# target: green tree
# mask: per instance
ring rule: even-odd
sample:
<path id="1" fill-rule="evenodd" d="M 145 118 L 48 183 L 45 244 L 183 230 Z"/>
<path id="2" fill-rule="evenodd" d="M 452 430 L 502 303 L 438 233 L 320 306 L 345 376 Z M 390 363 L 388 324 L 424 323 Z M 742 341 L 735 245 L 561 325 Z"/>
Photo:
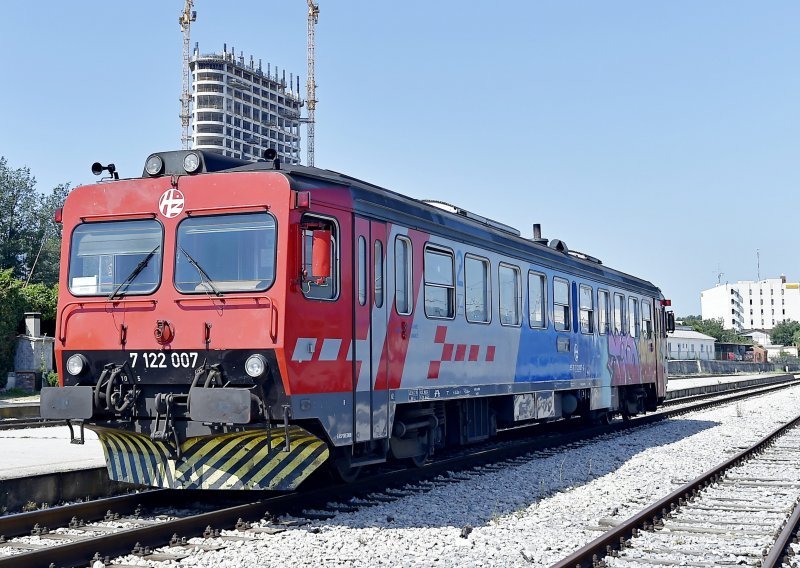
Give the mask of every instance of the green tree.
<path id="1" fill-rule="evenodd" d="M 715 338 L 718 342 L 727 343 L 749 344 L 753 341 L 732 331 L 724 328 L 722 318 L 704 320 L 699 316 L 687 316 L 683 318 L 680 318 L 684 325 L 690 326 L 693 330 Z"/>
<path id="2" fill-rule="evenodd" d="M 796 344 L 795 336 L 800 330 L 800 322 L 792 320 L 787 320 L 774 326 L 770 334 L 771 343 L 775 345 L 782 345 L 786 346 Z"/>
<path id="3" fill-rule="evenodd" d="M 48 194 L 42 194 L 36 190 L 36 182 L 29 169 L 24 167 L 15 169 L 9 167 L 5 158 L 0 157 L 0 269 L 11 269 L 13 275 L 20 279 L 49 284 L 55 283 L 58 279 L 61 226 L 53 222 L 53 212 L 62 205 L 69 190 L 69 184 L 59 185 Z"/>
<path id="4" fill-rule="evenodd" d="M 24 309 L 24 300 L 21 293 L 22 283 L 13 277 L 13 271 L 10 269 L 0 270 L 0 389 L 6 385 L 8 372 L 13 370 L 13 360 L 16 343 L 17 328 L 22 317 Z"/>

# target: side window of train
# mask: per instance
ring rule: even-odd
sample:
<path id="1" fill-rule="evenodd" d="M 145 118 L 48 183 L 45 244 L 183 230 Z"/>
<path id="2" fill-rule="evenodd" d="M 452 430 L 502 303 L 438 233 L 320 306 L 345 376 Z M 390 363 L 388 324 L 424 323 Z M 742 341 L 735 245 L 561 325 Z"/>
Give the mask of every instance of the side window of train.
<path id="1" fill-rule="evenodd" d="M 359 236 L 358 240 L 357 261 L 357 292 L 359 305 L 363 306 L 366 304 L 367 286 L 366 253 L 366 241 L 363 236 Z"/>
<path id="2" fill-rule="evenodd" d="M 554 322 L 554 326 L 557 331 L 566 331 L 570 330 L 571 315 L 570 294 L 570 287 L 568 281 L 561 278 L 555 277 L 553 281 L 553 290 L 554 312 L 553 318 Z"/>
<path id="3" fill-rule="evenodd" d="M 464 261 L 465 265 L 465 312 L 467 321 L 474 323 L 489 323 L 491 319 L 491 295 L 490 264 L 488 259 L 480 258 L 467 254 Z"/>
<path id="4" fill-rule="evenodd" d="M 411 242 L 407 237 L 397 236 L 395 242 L 395 304 L 397 313 L 401 315 L 409 315 L 412 311 L 412 293 L 413 287 L 412 270 L 412 249 Z"/>
<path id="5" fill-rule="evenodd" d="M 604 335 L 608 333 L 610 328 L 609 293 L 607 290 L 602 290 L 598 289 L 598 328 L 599 334 Z"/>
<path id="6" fill-rule="evenodd" d="M 508 326 L 519 326 L 521 323 L 521 295 L 520 270 L 518 267 L 500 263 L 498 270 L 499 306 L 500 324 Z"/>
<path id="7" fill-rule="evenodd" d="M 528 294 L 529 316 L 529 325 L 533 328 L 546 328 L 546 313 L 544 308 L 546 304 L 547 293 L 546 288 L 546 278 L 544 274 L 529 271 L 528 276 Z"/>
<path id="8" fill-rule="evenodd" d="M 643 299 L 641 304 L 642 320 L 642 333 L 646 339 L 651 339 L 653 336 L 653 330 L 652 307 L 651 300 L 647 299 Z"/>
<path id="9" fill-rule="evenodd" d="M 301 283 L 304 296 L 309 299 L 324 300 L 335 300 L 338 296 L 339 268 L 340 261 L 339 252 L 339 236 L 338 225 L 334 219 L 315 215 L 304 215 L 300 223 L 301 246 Z"/>
<path id="10" fill-rule="evenodd" d="M 580 319 L 579 317 L 581 332 L 585 334 L 594 334 L 594 312 L 593 291 L 591 287 L 587 285 L 580 285 L 579 289 Z"/>
<path id="11" fill-rule="evenodd" d="M 374 301 L 377 308 L 383 307 L 384 297 L 384 266 L 383 245 L 381 241 L 377 240 L 374 243 Z"/>
<path id="12" fill-rule="evenodd" d="M 624 320 L 624 312 L 625 308 L 624 303 L 624 295 L 615 292 L 614 297 L 614 326 L 613 333 L 616 335 L 622 335 L 625 329 Z"/>
<path id="13" fill-rule="evenodd" d="M 632 337 L 639 337 L 639 304 L 637 299 L 629 296 L 629 308 L 628 312 L 629 326 L 629 335 Z"/>
<path id="14" fill-rule="evenodd" d="M 453 319 L 455 315 L 454 254 L 449 250 L 426 246 L 424 253 L 424 279 L 425 315 L 431 318 Z"/>

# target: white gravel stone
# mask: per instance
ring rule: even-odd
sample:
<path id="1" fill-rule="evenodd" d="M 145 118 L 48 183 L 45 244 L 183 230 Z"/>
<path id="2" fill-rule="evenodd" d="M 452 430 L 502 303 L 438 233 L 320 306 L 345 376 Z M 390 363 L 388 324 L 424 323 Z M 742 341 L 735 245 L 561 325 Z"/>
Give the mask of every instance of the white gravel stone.
<path id="1" fill-rule="evenodd" d="M 597 525 L 624 519 L 763 436 L 798 413 L 800 406 L 800 388 L 796 387 L 710 410 L 698 412 L 576 447 L 532 457 L 528 462 L 499 471 L 485 471 L 459 483 L 436 485 L 432 490 L 349 513 L 340 513 L 329 521 L 317 521 L 272 535 L 258 534 L 251 540 L 225 544 L 226 549 L 210 552 L 198 551 L 179 562 L 180 566 L 200 568 L 314 566 L 347 567 L 393 566 L 474 566 L 493 567 L 550 565 L 601 534 Z M 128 557 L 119 561 L 137 565 L 143 560 Z M 473 528 L 464 539 L 461 531 L 468 525 Z"/>

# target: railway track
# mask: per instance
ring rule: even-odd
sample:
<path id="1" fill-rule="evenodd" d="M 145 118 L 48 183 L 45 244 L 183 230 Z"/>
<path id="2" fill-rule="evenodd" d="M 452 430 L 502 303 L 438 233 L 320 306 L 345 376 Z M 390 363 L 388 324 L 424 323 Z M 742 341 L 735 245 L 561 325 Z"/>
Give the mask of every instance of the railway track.
<path id="1" fill-rule="evenodd" d="M 800 519 L 800 415 L 762 439 L 616 526 L 558 563 L 552 568 L 685 565 L 690 566 L 721 566 L 725 565 L 778 566 Z"/>
<path id="2" fill-rule="evenodd" d="M 0 535 L 4 535 L 5 543 L 0 543 L 0 568 L 53 566 L 57 568 L 89 565 L 91 559 L 103 560 L 133 553 L 154 560 L 174 560 L 187 553 L 186 539 L 202 535 L 215 539 L 212 546 L 219 546 L 220 530 L 238 528 L 235 539 L 258 538 L 258 533 L 284 531 L 282 525 L 263 521 L 288 515 L 300 522 L 334 518 L 340 513 L 402 498 L 410 494 L 428 491 L 442 485 L 460 482 L 474 475 L 527 462 L 540 451 L 551 452 L 566 444 L 585 443 L 597 436 L 621 432 L 690 411 L 699 410 L 791 386 L 793 382 L 659 412 L 625 421 L 568 432 L 558 432 L 526 440 L 508 440 L 493 448 L 481 447 L 460 455 L 440 457 L 420 469 L 408 470 L 380 469 L 355 485 L 317 488 L 289 494 L 267 497 L 252 493 L 240 496 L 256 500 L 231 506 L 220 503 L 212 504 L 213 510 L 184 509 L 180 518 L 172 511 L 165 511 L 158 506 L 183 506 L 175 499 L 211 499 L 212 492 L 191 493 L 176 491 L 150 491 L 99 504 L 89 503 L 0 517 Z M 175 545 L 168 552 L 153 554 L 153 550 L 171 543 Z"/>

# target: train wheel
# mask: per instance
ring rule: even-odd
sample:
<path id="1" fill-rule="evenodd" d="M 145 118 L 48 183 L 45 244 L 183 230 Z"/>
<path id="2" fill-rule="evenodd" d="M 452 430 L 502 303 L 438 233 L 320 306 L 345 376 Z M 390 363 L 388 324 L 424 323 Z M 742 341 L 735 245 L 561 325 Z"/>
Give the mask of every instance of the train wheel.
<path id="1" fill-rule="evenodd" d="M 352 457 L 350 453 L 350 448 L 337 448 L 333 456 L 331 463 L 331 472 L 335 480 L 348 484 L 355 482 L 361 471 L 361 466 L 352 466 Z"/>

